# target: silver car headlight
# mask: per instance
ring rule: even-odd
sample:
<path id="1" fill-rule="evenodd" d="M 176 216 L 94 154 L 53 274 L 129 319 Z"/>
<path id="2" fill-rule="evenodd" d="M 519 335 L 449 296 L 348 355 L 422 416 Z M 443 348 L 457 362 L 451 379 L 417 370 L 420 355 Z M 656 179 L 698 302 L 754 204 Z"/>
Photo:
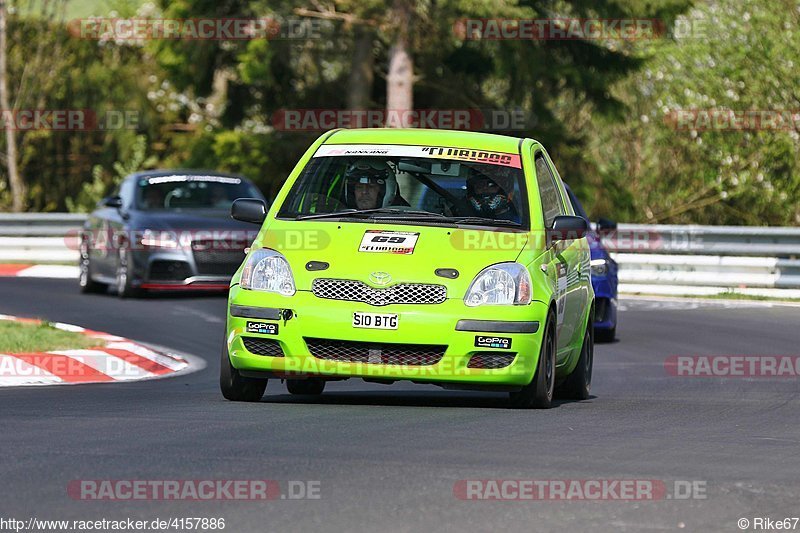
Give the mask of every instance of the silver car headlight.
<path id="1" fill-rule="evenodd" d="M 526 267 L 518 263 L 510 262 L 490 266 L 482 270 L 471 283 L 464 299 L 466 305 L 472 307 L 483 305 L 526 305 L 531 302 L 532 292 L 532 285 L 530 275 Z"/>
<path id="2" fill-rule="evenodd" d="M 239 286 L 245 289 L 277 293 L 286 296 L 291 296 L 295 294 L 296 290 L 290 265 L 284 256 L 276 251 L 268 249 L 258 249 L 250 253 L 243 268 Z"/>
<path id="3" fill-rule="evenodd" d="M 146 229 L 141 234 L 140 244 L 144 247 L 176 249 L 181 247 L 181 244 L 175 232 L 169 231 L 162 231 Z"/>
<path id="4" fill-rule="evenodd" d="M 595 276 L 603 276 L 607 274 L 608 270 L 608 261 L 605 259 L 594 259 L 590 261 L 591 269 L 591 274 Z"/>

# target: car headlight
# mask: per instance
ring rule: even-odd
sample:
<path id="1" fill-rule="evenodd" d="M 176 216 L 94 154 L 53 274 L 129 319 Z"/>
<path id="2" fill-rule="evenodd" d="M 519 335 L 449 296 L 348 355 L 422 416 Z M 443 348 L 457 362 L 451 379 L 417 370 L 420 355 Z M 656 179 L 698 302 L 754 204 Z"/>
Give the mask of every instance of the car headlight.
<path id="1" fill-rule="evenodd" d="M 595 276 L 603 276 L 607 274 L 608 270 L 608 261 L 605 259 L 594 259 L 590 261 L 591 269 L 591 274 Z"/>
<path id="2" fill-rule="evenodd" d="M 175 249 L 181 246 L 175 233 L 170 231 L 158 231 L 147 229 L 142 232 L 142 236 L 140 240 L 142 246 L 149 247 Z"/>
<path id="3" fill-rule="evenodd" d="M 261 249 L 250 252 L 243 269 L 240 282 L 240 286 L 245 289 L 277 293 L 286 296 L 291 296 L 295 294 L 296 290 L 290 265 L 284 256 L 276 251 L 268 249 Z"/>
<path id="4" fill-rule="evenodd" d="M 483 305 L 528 305 L 531 301 L 532 285 L 530 275 L 526 267 L 518 263 L 511 262 L 493 265 L 482 270 L 471 283 L 464 299 L 465 304 L 471 307 Z"/>

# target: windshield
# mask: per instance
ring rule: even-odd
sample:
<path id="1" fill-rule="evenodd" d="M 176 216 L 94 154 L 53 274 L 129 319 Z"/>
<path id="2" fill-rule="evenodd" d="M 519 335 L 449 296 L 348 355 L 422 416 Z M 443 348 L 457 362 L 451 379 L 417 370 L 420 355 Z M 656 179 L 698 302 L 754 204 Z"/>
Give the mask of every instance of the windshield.
<path id="1" fill-rule="evenodd" d="M 412 218 L 416 220 L 427 214 L 435 214 L 431 221 L 451 219 L 465 224 L 493 225 L 491 221 L 527 224 L 528 215 L 525 198 L 525 185 L 518 155 L 446 148 L 379 145 L 370 150 L 362 146 L 325 145 L 320 148 L 297 179 L 280 209 L 278 217 L 293 218 L 378 209 L 393 219 Z M 449 154 L 448 150 L 456 152 L 455 157 L 440 157 Z"/>
<path id="2" fill-rule="evenodd" d="M 144 177 L 138 180 L 135 195 L 135 204 L 138 209 L 147 210 L 173 210 L 194 209 L 229 210 L 234 200 L 238 198 L 249 197 L 261 198 L 260 192 L 251 184 L 237 177 L 189 175 L 160 176 Z"/>

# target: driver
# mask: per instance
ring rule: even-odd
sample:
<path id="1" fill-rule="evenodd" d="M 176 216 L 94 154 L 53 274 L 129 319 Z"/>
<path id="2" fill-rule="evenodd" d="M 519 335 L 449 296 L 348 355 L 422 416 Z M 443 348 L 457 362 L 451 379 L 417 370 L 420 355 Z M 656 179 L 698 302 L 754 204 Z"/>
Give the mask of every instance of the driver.
<path id="1" fill-rule="evenodd" d="M 144 195 L 144 202 L 145 208 L 150 209 L 159 209 L 164 208 L 164 198 L 159 188 L 153 186 L 149 186 L 145 188 Z"/>
<path id="2" fill-rule="evenodd" d="M 386 162 L 378 159 L 365 159 L 357 160 L 350 164 L 345 173 L 345 196 L 347 205 L 354 207 L 359 210 L 373 209 L 391 205 L 409 205 L 401 198 L 394 171 Z"/>
<path id="3" fill-rule="evenodd" d="M 519 222 L 519 216 L 515 207 L 511 200 L 511 185 L 504 188 L 496 181 L 482 174 L 474 173 L 467 181 L 467 201 L 477 216 L 495 219 L 509 220 Z"/>

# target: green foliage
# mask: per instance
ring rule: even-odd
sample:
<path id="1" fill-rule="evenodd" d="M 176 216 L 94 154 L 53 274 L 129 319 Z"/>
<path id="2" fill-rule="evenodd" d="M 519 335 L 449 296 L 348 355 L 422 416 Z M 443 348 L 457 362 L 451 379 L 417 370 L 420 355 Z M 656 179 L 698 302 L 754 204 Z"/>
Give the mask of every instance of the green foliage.
<path id="1" fill-rule="evenodd" d="M 92 169 L 92 180 L 83 183 L 80 192 L 73 198 L 66 198 L 66 207 L 69 212 L 89 212 L 93 210 L 98 202 L 112 189 L 119 185 L 125 177 L 137 171 L 154 167 L 157 161 L 154 156 L 147 157 L 148 142 L 145 135 L 137 135 L 130 146 L 126 147 L 127 159 L 120 161 L 115 161 L 112 166 L 114 173 L 107 173 L 101 165 L 95 165 Z"/>
<path id="2" fill-rule="evenodd" d="M 774 131 L 729 131 L 676 128 L 672 113 L 684 109 L 799 109 L 800 12 L 793 0 L 700 0 L 689 10 L 688 0 L 656 0 L 636 4 L 619 0 L 499 0 L 489 3 L 476 0 L 412 0 L 413 18 L 408 30 L 415 77 L 415 108 L 521 110 L 526 118 L 523 129 L 497 133 L 534 137 L 545 143 L 563 175 L 593 213 L 624 221 L 747 224 L 797 224 L 800 220 L 800 164 L 797 128 Z M 274 195 L 298 158 L 320 132 L 288 132 L 273 128 L 271 117 L 281 109 L 340 109 L 346 106 L 358 35 L 369 34 L 373 82 L 367 89 L 369 105 L 384 108 L 388 53 L 398 30 L 390 2 L 345 0 L 321 3 L 296 0 L 160 0 L 158 7 L 135 0 L 96 0 L 92 13 L 175 18 L 206 17 L 300 19 L 300 13 L 318 12 L 312 19 L 319 34 L 307 39 L 201 40 L 166 40 L 142 42 L 96 41 L 71 37 L 63 24 L 29 17 L 11 17 L 9 63 L 12 95 L 18 108 L 136 110 L 140 120 L 134 129 L 80 132 L 29 131 L 20 133 L 20 167 L 29 188 L 29 203 L 34 210 L 88 210 L 123 174 L 152 166 L 219 169 L 248 175 L 269 195 Z M 453 28 L 460 18 L 658 18 L 670 30 L 677 19 L 683 32 L 632 42 L 609 39 L 588 41 L 462 40 Z M 8 202 L 7 185 L 0 179 L 0 207 Z"/>
<path id="3" fill-rule="evenodd" d="M 695 223 L 791 225 L 800 223 L 800 139 L 796 121 L 793 128 L 727 130 L 703 127 L 704 123 L 688 121 L 680 128 L 673 113 L 677 110 L 723 111 L 780 110 L 796 113 L 800 105 L 800 71 L 795 63 L 800 54 L 800 12 L 793 1 L 766 3 L 755 0 L 716 0 L 696 5 L 683 20 L 685 26 L 694 25 L 694 34 L 642 47 L 650 58 L 644 69 L 618 87 L 618 93 L 630 108 L 627 121 L 601 128 L 591 151 L 598 160 L 603 181 L 597 185 L 604 191 L 619 191 L 619 197 L 604 197 L 600 211 L 626 214 L 623 219 L 670 223 Z"/>

